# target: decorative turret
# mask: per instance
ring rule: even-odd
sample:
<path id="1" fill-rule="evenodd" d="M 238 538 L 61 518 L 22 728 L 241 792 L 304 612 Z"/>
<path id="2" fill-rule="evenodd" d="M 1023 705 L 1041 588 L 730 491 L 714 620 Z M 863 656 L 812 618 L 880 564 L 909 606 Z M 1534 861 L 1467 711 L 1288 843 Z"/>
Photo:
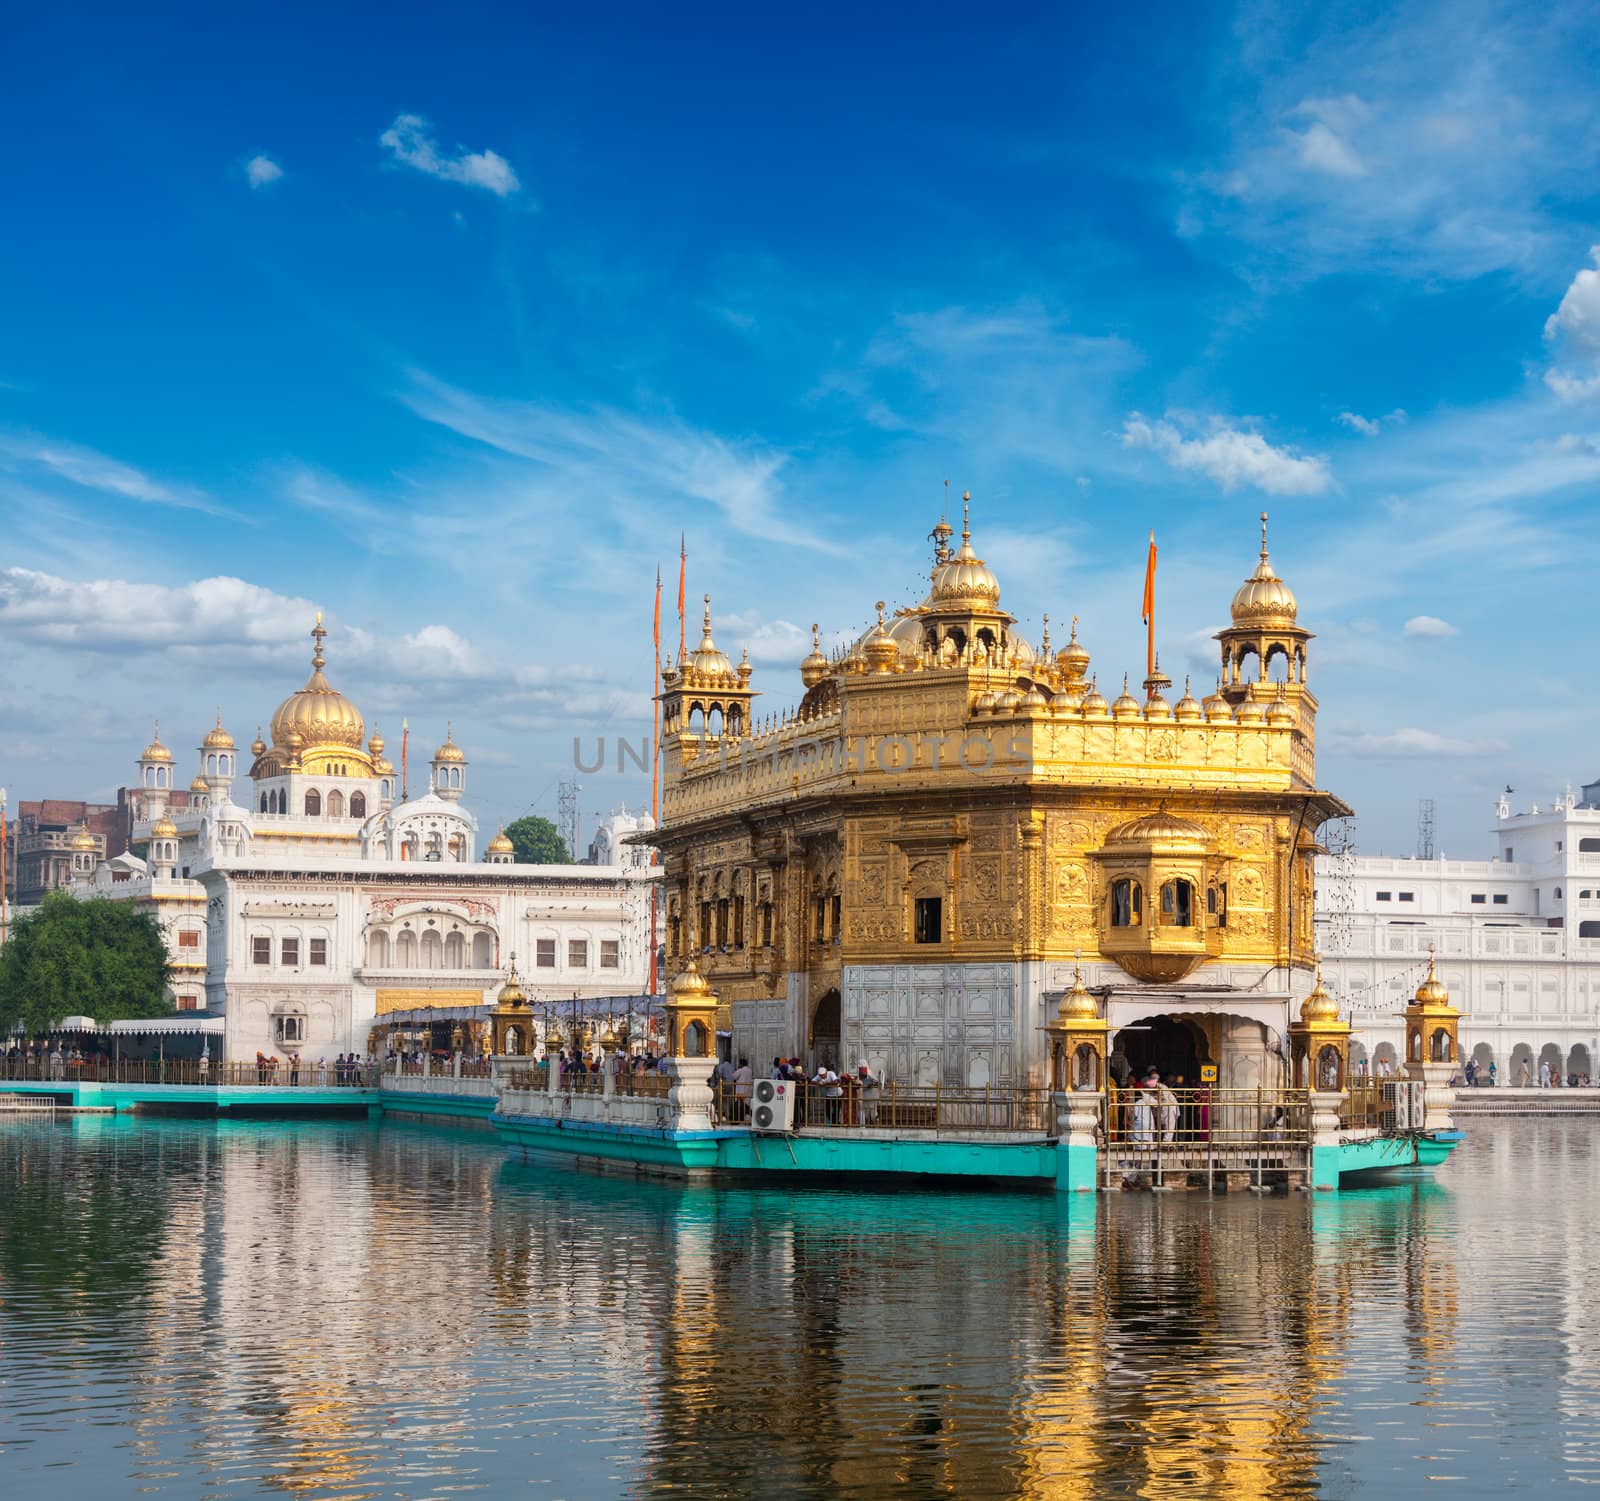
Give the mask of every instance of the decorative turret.
<path id="1" fill-rule="evenodd" d="M 486 848 L 485 863 L 501 865 L 514 863 L 515 855 L 513 843 L 506 834 L 502 825 L 498 833 L 490 840 Z"/>
<path id="2" fill-rule="evenodd" d="M 703 633 L 699 646 L 683 658 L 675 669 L 669 664 L 662 672 L 661 690 L 663 744 L 671 745 L 743 738 L 750 733 L 751 708 L 756 692 L 749 687 L 754 672 L 746 653 L 736 669 L 712 639 L 710 594 L 704 595 Z"/>
<path id="3" fill-rule="evenodd" d="M 1262 511 L 1259 565 L 1234 594 L 1231 609 L 1232 625 L 1216 635 L 1221 647 L 1222 676 L 1219 690 L 1233 706 L 1268 705 L 1275 699 L 1283 705 L 1275 719 L 1267 709 L 1245 711 L 1244 718 L 1255 718 L 1262 714 L 1272 723 L 1296 724 L 1308 740 L 1312 736 L 1317 702 L 1307 687 L 1307 644 L 1315 637 L 1298 625 L 1298 603 L 1292 590 L 1277 574 L 1271 562 L 1267 544 L 1267 513 Z M 1284 678 L 1278 685 L 1272 681 L 1274 662 L 1282 657 Z"/>
<path id="4" fill-rule="evenodd" d="M 1325 988 L 1318 955 L 1313 988 L 1301 1005 L 1299 1018 L 1291 1023 L 1289 1033 L 1294 1086 L 1322 1092 L 1342 1091 L 1346 1086 L 1350 1024 L 1340 1018 L 1337 1002 Z"/>
<path id="5" fill-rule="evenodd" d="M 465 769 L 468 761 L 462 750 L 453 740 L 453 728 L 447 723 L 447 740 L 437 748 L 431 762 L 431 783 L 433 792 L 442 799 L 453 802 L 459 800 L 465 788 Z"/>
<path id="6" fill-rule="evenodd" d="M 70 844 L 71 856 L 71 879 L 75 882 L 91 880 L 97 864 L 100 842 L 88 829 L 86 823 L 80 822 L 75 830 Z"/>
<path id="7" fill-rule="evenodd" d="M 219 707 L 214 726 L 205 736 L 199 749 L 203 776 L 210 791 L 209 804 L 213 806 L 228 802 L 236 769 L 236 750 L 234 738 L 222 725 Z"/>
<path id="8" fill-rule="evenodd" d="M 512 954 L 491 1015 L 492 1049 L 496 1055 L 516 1057 L 531 1054 L 533 1038 L 530 1006 L 516 971 L 515 958 Z"/>
<path id="9" fill-rule="evenodd" d="M 827 659 L 821 651 L 819 625 L 814 622 L 811 627 L 812 637 L 812 650 L 802 661 L 800 667 L 802 682 L 808 690 L 828 675 L 829 667 Z"/>
<path id="10" fill-rule="evenodd" d="M 1075 969 L 1073 987 L 1063 994 L 1056 1018 L 1044 1028 L 1050 1037 L 1052 1087 L 1057 1090 L 1079 1089 L 1098 1090 L 1104 1087 L 1108 1023 L 1100 1014 L 1099 1003 L 1083 984 L 1080 954 Z"/>
<path id="11" fill-rule="evenodd" d="M 150 742 L 139 757 L 140 811 L 145 819 L 156 819 L 165 811 L 173 785 L 173 757 L 171 752 L 161 741 L 157 722 Z"/>
<path id="12" fill-rule="evenodd" d="M 1408 1078 L 1424 1085 L 1424 1129 L 1431 1131 L 1451 1128 L 1454 1095 L 1451 1083 L 1459 1062 L 1459 1011 L 1450 1004 L 1449 992 L 1436 973 L 1433 949 L 1430 944 L 1428 972 L 1404 1014 L 1406 1045 L 1405 1069 Z"/>
<path id="13" fill-rule="evenodd" d="M 151 826 L 149 844 L 149 859 L 151 867 L 157 876 L 170 879 L 175 874 L 178 858 L 178 830 L 170 818 L 163 813 Z"/>

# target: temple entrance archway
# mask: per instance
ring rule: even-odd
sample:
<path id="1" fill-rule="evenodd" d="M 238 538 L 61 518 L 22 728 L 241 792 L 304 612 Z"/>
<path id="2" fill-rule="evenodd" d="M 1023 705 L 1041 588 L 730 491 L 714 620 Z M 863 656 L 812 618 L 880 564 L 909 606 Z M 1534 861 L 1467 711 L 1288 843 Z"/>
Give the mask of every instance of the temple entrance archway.
<path id="1" fill-rule="evenodd" d="M 841 997 L 838 989 L 829 989 L 818 1001 L 812 1013 L 808 1040 L 812 1055 L 813 1068 L 825 1063 L 831 1068 L 838 1070 L 841 1056 Z"/>
<path id="2" fill-rule="evenodd" d="M 1208 1041 L 1202 1028 L 1192 1019 L 1162 1014 L 1150 1017 L 1122 1029 L 1114 1037 L 1112 1053 L 1113 1068 L 1121 1065 L 1121 1080 L 1142 1077 L 1153 1067 L 1169 1085 L 1192 1087 L 1198 1083 L 1200 1065 L 1211 1062 Z"/>

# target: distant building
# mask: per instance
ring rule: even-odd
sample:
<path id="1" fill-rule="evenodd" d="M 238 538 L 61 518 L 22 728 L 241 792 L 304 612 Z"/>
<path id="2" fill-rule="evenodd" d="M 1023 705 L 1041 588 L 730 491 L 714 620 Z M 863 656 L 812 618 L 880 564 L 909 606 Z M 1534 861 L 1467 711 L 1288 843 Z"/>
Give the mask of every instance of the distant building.
<path id="1" fill-rule="evenodd" d="M 1474 861 L 1329 855 L 1317 860 L 1316 919 L 1325 983 L 1356 1024 L 1351 1057 L 1392 1062 L 1403 1045 L 1399 1014 L 1426 967 L 1430 948 L 1436 949 L 1439 974 L 1461 1012 L 1462 1056 L 1474 1058 L 1485 1073 L 1493 1060 L 1500 1084 L 1516 1084 L 1525 1062 L 1535 1080 L 1542 1061 L 1560 1075 L 1594 1075 L 1600 1051 L 1600 782 L 1585 786 L 1581 801 L 1569 789 L 1545 805 L 1514 813 L 1505 794 L 1496 805 L 1494 858 Z"/>
<path id="2" fill-rule="evenodd" d="M 67 835 L 66 861 L 74 893 L 132 900 L 155 913 L 167 937 L 174 1007 L 223 1015 L 225 1058 L 250 1060 L 257 1050 L 314 1059 L 367 1050 L 390 1025 L 432 1028 L 468 1047 L 481 1040 L 483 1019 L 513 955 L 533 1004 L 643 994 L 650 970 L 651 851 L 619 847 L 640 821 L 603 826 L 597 841 L 612 864 L 519 865 L 503 831 L 478 856 L 478 821 L 463 804 L 469 761 L 450 733 L 433 753 L 422 794 L 405 797 L 404 779 L 354 704 L 326 681 L 319 617 L 311 678 L 272 713 L 268 736 L 254 741 L 241 805 L 233 800 L 240 752 L 220 722 L 203 737 L 188 794 L 178 791 L 175 758 L 157 735 L 141 754 L 126 849 L 114 854 L 85 831 Z"/>
<path id="3" fill-rule="evenodd" d="M 15 822 L 8 831 L 10 846 L 8 857 L 15 877 L 8 884 L 19 906 L 35 906 L 48 892 L 65 886 L 71 881 L 73 841 L 81 829 L 89 834 L 98 859 L 122 853 L 128 846 L 129 824 L 124 806 L 63 799 L 39 799 L 18 804 Z"/>

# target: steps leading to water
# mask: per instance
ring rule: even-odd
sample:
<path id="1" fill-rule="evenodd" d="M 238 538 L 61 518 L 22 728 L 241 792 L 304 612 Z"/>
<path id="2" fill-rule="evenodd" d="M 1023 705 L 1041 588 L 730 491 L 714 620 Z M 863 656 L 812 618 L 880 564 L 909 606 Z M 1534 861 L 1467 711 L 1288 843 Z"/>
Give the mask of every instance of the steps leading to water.
<path id="1" fill-rule="evenodd" d="M 1562 1117 L 1600 1115 L 1600 1087 L 1554 1089 L 1493 1087 L 1489 1088 L 1464 1088 L 1456 1090 L 1453 1115 L 1458 1120 L 1476 1116 L 1545 1116 Z"/>

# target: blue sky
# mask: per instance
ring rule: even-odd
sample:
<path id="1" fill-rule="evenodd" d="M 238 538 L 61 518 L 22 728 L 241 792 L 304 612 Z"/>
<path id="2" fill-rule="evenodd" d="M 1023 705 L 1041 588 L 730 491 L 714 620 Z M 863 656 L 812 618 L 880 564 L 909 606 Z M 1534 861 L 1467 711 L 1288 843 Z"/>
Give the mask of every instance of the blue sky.
<path id="1" fill-rule="evenodd" d="M 651 593 L 658 561 L 672 602 L 679 531 L 689 535 L 691 601 L 713 592 L 719 645 L 750 649 L 768 710 L 794 702 L 809 621 L 840 637 L 920 593 L 945 484 L 974 493 L 974 533 L 1026 634 L 1076 613 L 1103 683 L 1142 663 L 1139 591 L 1147 529 L 1160 539 L 1159 643 L 1168 671 L 1209 684 L 1231 593 L 1254 562 L 1257 511 L 1271 511 L 1274 560 L 1298 592 L 1320 699 L 1319 780 L 1358 807 L 1362 848 L 1408 851 L 1420 795 L 1437 799 L 1440 844 L 1456 856 L 1483 854 L 1493 794 L 1509 780 L 1523 804 L 1593 775 L 1592 631 L 1600 454 L 1600 98 L 1592 88 L 1600 28 L 1593 6 L 994 8 L 638 8 L 47 7 L 12 24 L 0 95 L 6 231 L 0 238 L 0 781 L 18 796 L 103 796 L 126 779 L 152 719 L 187 753 L 218 706 L 241 742 L 304 677 L 311 611 L 328 613 L 330 675 L 396 745 L 403 715 L 426 750 L 453 720 L 485 820 L 552 810 L 574 737 L 648 732 Z M 648 796 L 641 777 L 587 777 L 583 812 Z"/>

